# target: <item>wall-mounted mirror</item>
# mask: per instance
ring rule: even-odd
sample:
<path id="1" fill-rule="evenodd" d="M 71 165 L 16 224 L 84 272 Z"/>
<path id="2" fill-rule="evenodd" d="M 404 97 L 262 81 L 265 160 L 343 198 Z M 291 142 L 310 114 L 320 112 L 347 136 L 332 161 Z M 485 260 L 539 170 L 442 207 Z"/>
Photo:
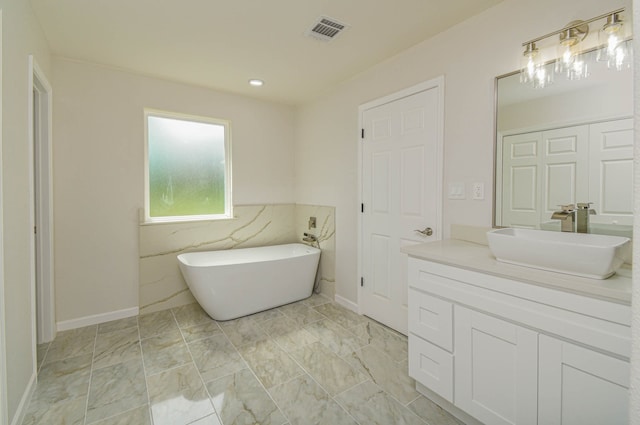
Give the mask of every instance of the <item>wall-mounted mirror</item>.
<path id="1" fill-rule="evenodd" d="M 559 205 L 592 202 L 597 215 L 591 215 L 592 232 L 631 236 L 633 213 L 633 127 L 632 69 L 610 70 L 605 64 L 592 60 L 588 78 L 572 81 L 557 77 L 554 83 L 541 89 L 520 82 L 519 72 L 496 77 L 496 153 L 494 222 L 496 226 L 520 227 L 548 230 L 560 230 L 560 222 L 550 218 Z M 547 64 L 549 73 L 553 64 Z"/>

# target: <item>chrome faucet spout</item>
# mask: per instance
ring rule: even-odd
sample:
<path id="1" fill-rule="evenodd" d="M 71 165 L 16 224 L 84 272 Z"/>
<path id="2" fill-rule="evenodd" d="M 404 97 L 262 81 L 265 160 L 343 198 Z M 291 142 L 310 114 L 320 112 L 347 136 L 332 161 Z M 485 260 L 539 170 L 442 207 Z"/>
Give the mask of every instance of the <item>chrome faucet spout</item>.
<path id="1" fill-rule="evenodd" d="M 561 232 L 575 232 L 575 221 L 576 211 L 573 204 L 569 204 L 567 205 L 561 205 L 561 211 L 556 211 L 552 214 L 551 219 L 557 219 L 561 220 Z"/>

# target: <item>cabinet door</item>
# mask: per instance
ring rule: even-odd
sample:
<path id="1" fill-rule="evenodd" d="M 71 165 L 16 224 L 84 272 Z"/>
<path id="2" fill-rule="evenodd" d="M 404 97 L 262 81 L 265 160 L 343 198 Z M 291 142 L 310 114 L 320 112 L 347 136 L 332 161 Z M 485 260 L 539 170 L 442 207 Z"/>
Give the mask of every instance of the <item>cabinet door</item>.
<path id="1" fill-rule="evenodd" d="M 539 357 L 539 423 L 547 425 L 612 425 L 628 423 L 628 409 L 629 363 L 597 352 L 546 336 L 541 335 Z"/>
<path id="2" fill-rule="evenodd" d="M 455 375 L 454 396 L 455 404 L 472 416 L 487 424 L 504 425 L 508 424 L 533 425 L 537 423 L 537 333 L 502 320 L 456 305 L 454 310 L 455 332 Z"/>

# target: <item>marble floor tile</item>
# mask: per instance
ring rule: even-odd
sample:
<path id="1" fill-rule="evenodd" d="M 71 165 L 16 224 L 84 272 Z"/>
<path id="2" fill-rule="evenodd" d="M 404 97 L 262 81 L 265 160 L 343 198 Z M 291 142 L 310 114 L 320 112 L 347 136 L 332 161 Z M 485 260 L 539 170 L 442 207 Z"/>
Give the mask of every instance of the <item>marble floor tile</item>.
<path id="1" fill-rule="evenodd" d="M 189 425 L 222 425 L 217 415 L 215 413 L 206 417 L 202 418 L 190 423 Z"/>
<path id="2" fill-rule="evenodd" d="M 215 322 L 201 307 L 197 302 L 172 309 L 174 315 L 179 327 L 184 328 L 207 323 Z"/>
<path id="3" fill-rule="evenodd" d="M 137 328 L 138 324 L 138 316 L 134 316 L 126 318 L 103 323 L 98 325 L 98 334 L 107 333 L 132 328 Z"/>
<path id="4" fill-rule="evenodd" d="M 55 424 L 74 425 L 83 425 L 85 418 L 86 396 L 83 397 L 61 401 L 51 404 L 40 401 L 32 401 L 29 406 L 21 425 L 51 425 Z"/>
<path id="5" fill-rule="evenodd" d="M 367 381 L 335 397 L 337 402 L 350 412 L 353 417 L 361 424 L 374 425 L 425 425 L 425 422 L 414 413 L 400 403 L 371 381 Z"/>
<path id="6" fill-rule="evenodd" d="M 354 334 L 331 320 L 325 319 L 309 324 L 303 328 L 307 331 L 335 353 L 342 357 L 347 356 L 367 344 Z"/>
<path id="7" fill-rule="evenodd" d="M 420 395 L 415 389 L 415 381 L 408 376 L 407 365 L 395 362 L 388 356 L 382 352 L 370 346 L 368 346 L 355 352 L 345 358 L 351 365 L 362 373 L 367 375 L 369 379 L 389 393 L 403 404 L 406 404 L 416 399 Z"/>
<path id="8" fill-rule="evenodd" d="M 335 303 L 327 303 L 313 307 L 317 312 L 348 329 L 366 323 L 366 318 Z"/>
<path id="9" fill-rule="evenodd" d="M 268 425 L 281 425 L 287 421 L 268 394 L 249 369 L 244 369 L 232 375 L 227 376 L 208 383 L 207 388 L 217 412 L 225 425 L 251 425 L 255 424 Z"/>
<path id="10" fill-rule="evenodd" d="M 93 359 L 93 367 L 96 369 L 134 359 L 139 359 L 141 356 L 141 350 L 139 340 L 139 335 L 137 327 L 127 328 L 106 333 L 99 333 L 96 339 L 96 342 Z"/>
<path id="11" fill-rule="evenodd" d="M 309 307 L 313 307 L 331 302 L 331 299 L 321 294 L 319 294 L 313 293 L 310 297 L 305 299 L 301 301 L 301 303 Z"/>
<path id="12" fill-rule="evenodd" d="M 149 376 L 177 366 L 183 365 L 191 361 L 191 357 L 181 334 L 177 329 L 175 331 L 144 339 L 141 342 L 145 370 L 147 375 Z"/>
<path id="13" fill-rule="evenodd" d="M 362 340 L 367 342 L 371 346 L 385 353 L 395 361 L 398 362 L 408 359 L 408 342 L 407 337 L 390 330 L 369 319 L 367 322 L 349 329 Z"/>
<path id="14" fill-rule="evenodd" d="M 223 376 L 235 373 L 243 369 L 248 367 L 236 349 L 221 332 L 209 338 L 199 340 L 189 344 L 189 350 L 204 382 L 212 381 Z"/>
<path id="15" fill-rule="evenodd" d="M 403 424 L 460 425 L 453 417 L 415 391 L 414 381 L 408 377 L 407 341 L 406 337 L 366 317 L 357 315 L 321 295 L 313 295 L 308 299 L 234 320 L 219 322 L 213 320 L 196 304 L 59 333 L 54 342 L 37 346 L 40 365 L 37 385 L 23 421 L 25 425 L 125 425 L 211 425 L 250 424 L 303 425 L 312 424 L 335 425 Z"/>
<path id="16" fill-rule="evenodd" d="M 325 318 L 324 316 L 320 314 L 312 308 L 300 302 L 279 307 L 279 309 L 283 314 L 292 319 L 298 323 L 304 325 L 319 321 Z"/>
<path id="17" fill-rule="evenodd" d="M 305 374 L 288 382 L 277 386 L 269 390 L 277 405 L 280 406 L 292 425 L 306 425 L 310 424 L 327 425 L 357 425 L 353 418 L 326 393 L 310 376 Z"/>
<path id="18" fill-rule="evenodd" d="M 86 354 L 80 356 L 57 361 L 45 364 L 42 368 L 38 377 L 38 382 L 32 399 L 52 404 L 62 401 L 86 396 L 89 386 L 91 371 L 91 354 Z"/>
<path id="19" fill-rule="evenodd" d="M 143 366 L 141 359 L 136 359 L 93 371 L 89 393 L 86 418 L 87 423 L 92 423 L 147 404 L 148 400 Z"/>
<path id="20" fill-rule="evenodd" d="M 139 316 L 138 321 L 140 336 L 142 339 L 178 330 L 178 327 L 172 312 L 169 310 L 164 310 L 158 312 L 150 313 Z"/>
<path id="21" fill-rule="evenodd" d="M 186 342 L 189 343 L 202 339 L 208 338 L 222 332 L 220 326 L 214 321 L 209 322 L 181 329 L 181 332 Z"/>
<path id="22" fill-rule="evenodd" d="M 368 379 L 366 375 L 353 367 L 319 342 L 316 342 L 291 353 L 293 358 L 332 396 L 342 392 Z"/>
<path id="23" fill-rule="evenodd" d="M 60 332 L 56 337 L 49 347 L 45 361 L 47 363 L 67 358 L 74 357 L 84 354 L 92 353 L 94 348 L 97 327 L 96 325 L 87 327 Z"/>
<path id="24" fill-rule="evenodd" d="M 240 353 L 247 362 L 258 378 L 267 389 L 287 381 L 304 373 L 303 371 L 288 354 L 279 347 L 276 343 L 268 339 L 254 344 L 244 346 L 240 349 Z"/>
<path id="25" fill-rule="evenodd" d="M 462 423 L 457 421 L 454 417 L 432 401 L 423 396 L 421 396 L 407 406 L 411 410 L 430 425 L 459 425 Z"/>
<path id="26" fill-rule="evenodd" d="M 271 309 L 257 313 L 253 314 L 254 315 L 249 316 L 254 322 L 258 323 L 278 318 L 283 316 L 282 312 L 276 308 Z"/>
<path id="27" fill-rule="evenodd" d="M 154 425 L 184 425 L 189 424 L 196 420 L 209 416 L 215 413 L 211 402 L 196 368 L 193 364 L 188 364 L 148 377 L 147 381 Z"/>
<path id="28" fill-rule="evenodd" d="M 317 338 L 312 335 L 293 320 L 283 315 L 283 316 L 270 320 L 264 322 L 260 324 L 261 328 L 281 347 L 286 351 L 289 352 L 296 350 L 317 341 Z"/>
<path id="29" fill-rule="evenodd" d="M 90 425 L 151 425 L 150 410 L 149 405 L 145 403 L 145 405 L 138 407 L 118 415 L 96 422 Z"/>
<path id="30" fill-rule="evenodd" d="M 267 337 L 266 333 L 261 329 L 252 317 L 247 317 L 246 320 L 237 320 L 232 323 L 227 322 L 221 323 L 221 327 L 224 333 L 236 348 L 249 344 L 252 344 L 264 339 Z"/>

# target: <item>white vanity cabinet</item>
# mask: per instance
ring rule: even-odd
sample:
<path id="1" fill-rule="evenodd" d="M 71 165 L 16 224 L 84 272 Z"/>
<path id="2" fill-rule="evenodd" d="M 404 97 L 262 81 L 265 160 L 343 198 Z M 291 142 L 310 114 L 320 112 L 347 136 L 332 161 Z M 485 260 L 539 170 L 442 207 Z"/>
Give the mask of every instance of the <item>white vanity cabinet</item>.
<path id="1" fill-rule="evenodd" d="M 452 404 L 457 409 L 485 424 L 568 425 L 627 424 L 627 394 L 629 370 L 631 311 L 628 305 L 566 292 L 417 258 L 410 256 L 408 265 L 409 281 L 409 374 L 420 384 Z"/>

